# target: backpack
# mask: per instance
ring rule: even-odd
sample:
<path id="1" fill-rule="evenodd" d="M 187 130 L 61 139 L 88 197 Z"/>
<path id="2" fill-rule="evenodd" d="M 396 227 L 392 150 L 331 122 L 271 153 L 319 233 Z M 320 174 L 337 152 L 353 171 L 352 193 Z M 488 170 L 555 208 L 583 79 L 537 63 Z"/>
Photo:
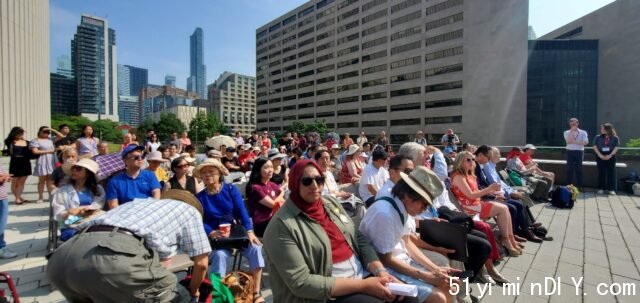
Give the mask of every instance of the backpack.
<path id="1" fill-rule="evenodd" d="M 565 186 L 559 186 L 551 192 L 551 204 L 558 208 L 565 209 L 569 209 L 573 208 L 575 201 L 574 196 L 572 190 Z"/>

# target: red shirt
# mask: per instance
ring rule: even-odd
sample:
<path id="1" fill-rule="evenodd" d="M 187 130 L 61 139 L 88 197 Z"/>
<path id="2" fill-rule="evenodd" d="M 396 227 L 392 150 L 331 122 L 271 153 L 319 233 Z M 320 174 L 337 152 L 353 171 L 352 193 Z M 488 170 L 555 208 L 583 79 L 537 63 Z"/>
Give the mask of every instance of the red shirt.
<path id="1" fill-rule="evenodd" d="M 263 139 L 261 143 L 262 146 L 266 146 L 269 149 L 271 149 L 271 141 L 268 137 L 267 139 Z"/>
<path id="2" fill-rule="evenodd" d="M 523 153 L 523 154 L 519 156 L 519 158 L 523 163 L 523 164 L 527 165 L 534 160 L 532 158 L 529 154 Z"/>
<path id="3" fill-rule="evenodd" d="M 240 166 L 244 166 L 247 161 L 251 159 L 255 159 L 257 157 L 252 152 L 248 152 L 250 153 L 243 154 L 238 157 L 238 161 L 240 164 Z"/>
<path id="4" fill-rule="evenodd" d="M 270 197 L 273 201 L 277 198 L 280 193 L 280 187 L 276 184 L 272 182 L 268 182 L 267 184 L 258 183 L 252 185 L 252 189 L 251 193 L 248 197 L 248 202 L 251 216 L 254 224 L 258 224 L 267 221 L 271 219 L 272 209 L 266 206 L 259 202 L 266 197 Z"/>

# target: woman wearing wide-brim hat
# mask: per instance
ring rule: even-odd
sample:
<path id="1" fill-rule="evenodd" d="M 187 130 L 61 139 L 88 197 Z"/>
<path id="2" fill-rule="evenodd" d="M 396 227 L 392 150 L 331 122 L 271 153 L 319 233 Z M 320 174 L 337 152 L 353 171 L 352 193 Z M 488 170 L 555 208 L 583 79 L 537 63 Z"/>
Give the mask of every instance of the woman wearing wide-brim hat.
<path id="1" fill-rule="evenodd" d="M 351 183 L 356 183 L 360 180 L 362 172 L 364 168 L 365 164 L 361 157 L 362 149 L 357 144 L 353 144 L 348 147 L 346 155 L 345 160 L 342 164 L 340 175 L 340 184 Z"/>
<path id="2" fill-rule="evenodd" d="M 103 208 L 105 203 L 105 191 L 98 183 L 96 176 L 99 169 L 98 163 L 88 158 L 84 158 L 75 163 L 66 163 L 62 166 L 64 173 L 70 176 L 69 184 L 63 186 L 57 189 L 54 194 L 52 203 L 54 218 L 59 221 L 65 221 L 71 216 L 88 216 L 94 211 Z M 65 241 L 75 234 L 75 230 L 62 223 L 60 240 Z"/>

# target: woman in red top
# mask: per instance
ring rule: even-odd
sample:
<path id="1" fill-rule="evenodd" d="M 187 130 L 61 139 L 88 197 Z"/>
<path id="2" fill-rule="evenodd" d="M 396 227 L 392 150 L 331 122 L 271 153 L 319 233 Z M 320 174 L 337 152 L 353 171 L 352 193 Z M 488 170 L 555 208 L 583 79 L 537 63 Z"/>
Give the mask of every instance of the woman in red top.
<path id="1" fill-rule="evenodd" d="M 267 225 L 277 210 L 284 202 L 284 191 L 281 190 L 280 186 L 269 180 L 273 177 L 274 168 L 272 163 L 269 159 L 259 158 L 254 163 L 246 188 L 246 194 L 250 211 L 250 215 L 253 221 L 254 231 L 258 237 L 262 237 Z"/>
<path id="2" fill-rule="evenodd" d="M 365 164 L 360 155 L 362 150 L 360 148 L 357 144 L 352 144 L 348 149 L 345 160 L 342 165 L 340 173 L 340 183 L 342 184 L 359 182 L 362 172 L 364 168 Z"/>
<path id="3" fill-rule="evenodd" d="M 464 211 L 471 216 L 479 214 L 480 219 L 485 220 L 495 216 L 501 235 L 501 242 L 509 252 L 510 255 L 515 256 L 522 254 L 522 251 L 519 246 L 514 237 L 510 214 L 506 205 L 489 201 L 481 201 L 481 197 L 492 194 L 497 191 L 501 190 L 501 185 L 495 182 L 485 189 L 479 190 L 476 177 L 474 173 L 476 164 L 474 155 L 466 151 L 462 151 L 457 156 L 454 163 L 454 170 L 451 190 L 459 201 Z"/>

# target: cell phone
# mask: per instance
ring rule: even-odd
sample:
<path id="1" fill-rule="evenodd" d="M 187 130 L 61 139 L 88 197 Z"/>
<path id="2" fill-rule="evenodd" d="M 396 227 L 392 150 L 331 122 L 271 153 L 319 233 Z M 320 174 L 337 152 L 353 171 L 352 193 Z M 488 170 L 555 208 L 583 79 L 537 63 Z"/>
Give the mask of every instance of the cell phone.
<path id="1" fill-rule="evenodd" d="M 474 275 L 474 274 L 472 270 L 467 270 L 459 272 L 453 273 L 452 272 L 451 276 L 460 278 L 462 280 L 469 278 L 470 280 Z"/>

